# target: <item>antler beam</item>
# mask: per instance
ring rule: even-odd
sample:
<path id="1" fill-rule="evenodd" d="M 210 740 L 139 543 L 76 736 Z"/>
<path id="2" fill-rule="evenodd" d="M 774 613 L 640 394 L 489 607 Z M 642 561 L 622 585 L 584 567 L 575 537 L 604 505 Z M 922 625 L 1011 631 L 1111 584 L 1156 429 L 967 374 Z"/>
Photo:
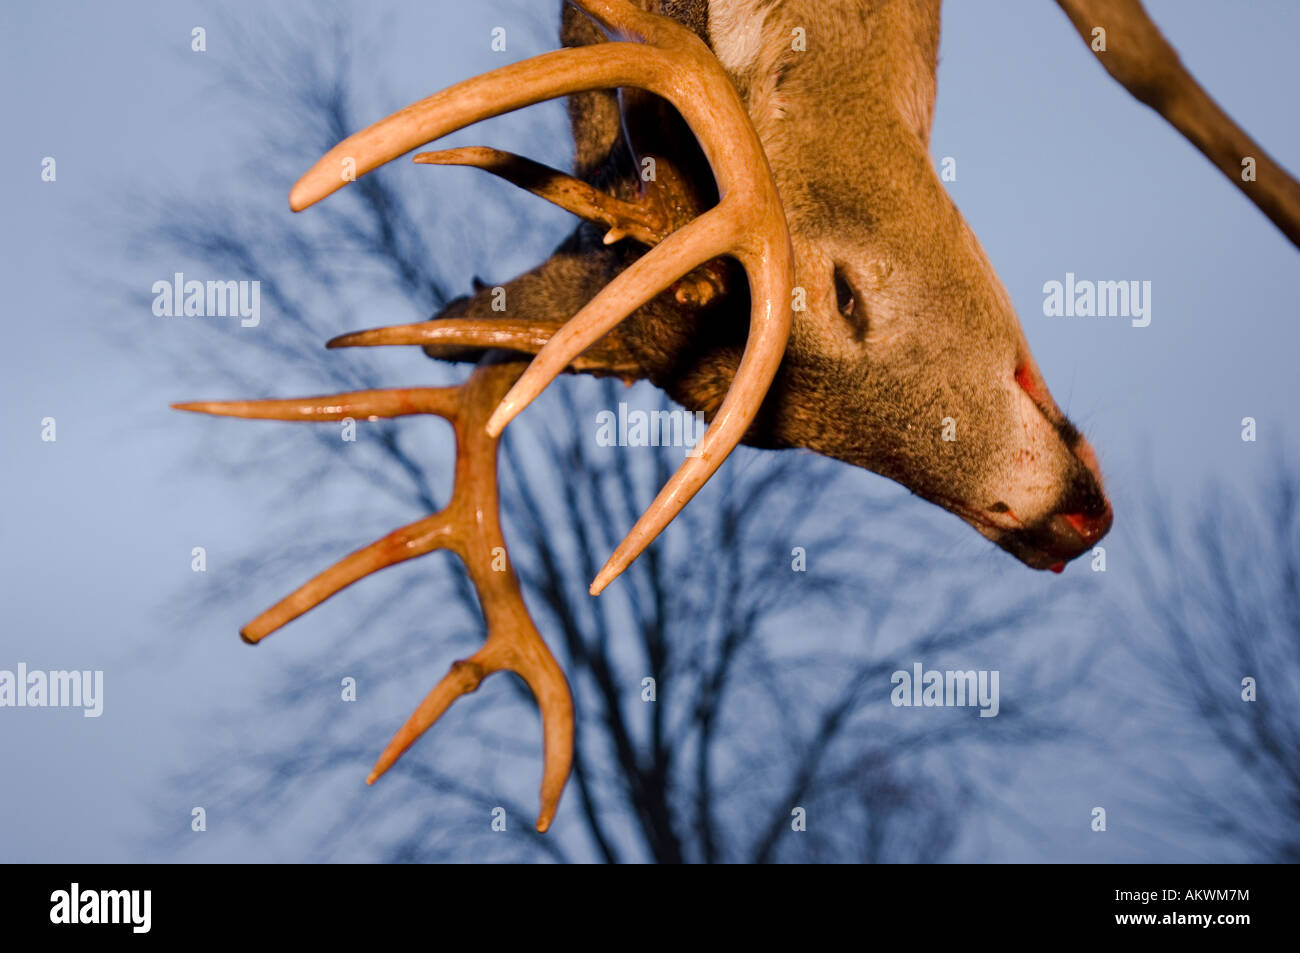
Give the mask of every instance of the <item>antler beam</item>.
<path id="1" fill-rule="evenodd" d="M 288 400 L 174 403 L 174 408 L 215 415 L 257 419 L 325 421 L 356 417 L 391 417 L 429 413 L 448 419 L 455 432 L 457 454 L 452 496 L 445 508 L 360 549 L 318 575 L 244 627 L 240 635 L 252 645 L 347 586 L 380 569 L 442 548 L 452 551 L 463 560 L 481 603 L 488 631 L 484 646 L 470 658 L 456 661 L 382 752 L 366 782 L 373 783 L 461 696 L 475 690 L 484 677 L 503 669 L 520 675 L 531 689 L 540 710 L 544 739 L 544 765 L 537 830 L 549 829 L 571 767 L 574 735 L 572 701 L 566 678 L 539 634 L 523 600 L 518 579 L 510 566 L 500 525 L 497 468 L 498 437 L 486 433 L 486 418 L 524 369 L 522 363 L 483 365 L 460 387 L 379 390 Z"/>

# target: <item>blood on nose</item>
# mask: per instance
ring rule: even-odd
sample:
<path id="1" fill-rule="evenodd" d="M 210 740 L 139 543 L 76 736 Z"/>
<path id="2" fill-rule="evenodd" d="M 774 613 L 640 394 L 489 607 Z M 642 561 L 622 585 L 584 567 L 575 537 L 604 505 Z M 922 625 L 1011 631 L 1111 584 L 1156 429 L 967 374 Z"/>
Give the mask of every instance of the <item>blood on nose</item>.
<path id="1" fill-rule="evenodd" d="M 1079 513 L 1070 513 L 1062 514 L 1062 518 L 1077 532 L 1086 545 L 1091 545 L 1104 536 L 1110 528 L 1113 521 L 1113 512 L 1108 502 L 1099 514 Z"/>
<path id="2" fill-rule="evenodd" d="M 1036 377 L 1031 366 L 1028 362 L 1022 362 L 1017 367 L 1014 373 L 1014 377 L 1017 383 L 1028 396 L 1037 403 L 1042 403 L 1042 391 L 1038 384 Z"/>

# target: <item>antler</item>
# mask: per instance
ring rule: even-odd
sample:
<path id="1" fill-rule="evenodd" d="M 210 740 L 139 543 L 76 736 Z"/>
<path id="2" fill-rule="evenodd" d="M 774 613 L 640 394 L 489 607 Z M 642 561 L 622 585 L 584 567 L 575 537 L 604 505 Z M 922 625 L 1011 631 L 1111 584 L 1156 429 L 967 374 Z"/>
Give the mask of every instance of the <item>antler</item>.
<path id="1" fill-rule="evenodd" d="M 604 238 L 607 245 L 629 236 L 651 247 L 663 240 L 669 233 L 662 216 L 644 203 L 625 202 L 565 173 L 512 153 L 485 147 L 466 147 L 418 154 L 412 158 L 416 164 L 469 166 L 488 171 L 581 217 L 608 225 L 610 230 Z"/>
<path id="2" fill-rule="evenodd" d="M 174 408 L 216 415 L 260 419 L 327 421 L 355 417 L 392 417 L 428 413 L 446 418 L 454 427 L 457 453 L 452 496 L 444 509 L 389 534 L 325 570 L 242 628 L 241 636 L 252 645 L 347 586 L 380 569 L 440 549 L 449 549 L 463 560 L 483 609 L 488 634 L 484 646 L 470 658 L 456 661 L 385 748 L 366 781 L 373 784 L 457 698 L 475 690 L 484 677 L 504 669 L 520 675 L 532 691 L 540 710 L 544 739 L 544 764 L 537 829 L 544 832 L 551 824 L 571 767 L 574 734 L 572 701 L 566 678 L 536 629 L 523 600 L 518 580 L 509 563 L 500 526 L 496 461 L 499 437 L 487 434 L 485 420 L 523 370 L 522 363 L 482 365 L 459 387 L 372 390 L 303 399 L 180 403 Z"/>
<path id="3" fill-rule="evenodd" d="M 634 204 L 611 197 L 574 178 L 517 156 L 482 148 L 450 150 L 416 157 L 424 164 L 465 164 L 487 169 L 575 213 L 609 225 L 608 242 L 630 236 L 652 247 L 558 331 L 521 321 L 444 321 L 363 331 L 330 341 L 330 347 L 440 342 L 537 351 L 532 364 L 482 364 L 461 387 L 376 390 L 300 399 L 175 404 L 178 409 L 225 416 L 290 420 L 339 420 L 352 416 L 391 417 L 431 412 L 452 422 L 458 444 L 454 488 L 448 506 L 349 555 L 255 618 L 240 633 L 253 644 L 369 573 L 437 549 L 451 549 L 464 561 L 483 608 L 488 631 L 484 646 L 470 658 L 456 662 L 388 744 L 367 780 L 372 784 L 452 703 L 496 670 L 514 670 L 530 686 L 541 712 L 545 745 L 539 832 L 551 824 L 572 763 L 573 715 L 569 686 L 529 615 L 509 562 L 496 571 L 493 557 L 506 554 L 499 521 L 496 451 L 502 429 L 566 367 L 584 368 L 582 353 L 628 315 L 702 265 L 722 255 L 735 256 L 748 274 L 752 303 L 749 339 L 731 388 L 706 433 L 595 578 L 590 591 L 597 595 L 658 535 L 717 469 L 750 425 L 784 354 L 791 318 L 792 256 L 784 215 L 763 151 L 738 95 L 711 52 L 691 31 L 622 0 L 572 0 L 605 27 L 632 40 L 557 51 L 475 77 L 404 109 L 335 146 L 293 187 L 290 208 L 300 211 L 389 160 L 462 127 L 543 100 L 594 89 L 629 87 L 650 91 L 674 103 L 697 136 L 717 179 L 719 205 L 674 230 L 680 210 L 646 197 Z"/>
<path id="4" fill-rule="evenodd" d="M 417 161 L 474 165 L 488 169 L 577 214 L 610 225 L 610 241 L 629 235 L 655 246 L 612 281 L 557 332 L 549 333 L 529 367 L 487 421 L 487 432 L 494 437 L 580 354 L 626 317 L 693 270 L 719 256 L 735 256 L 748 274 L 752 304 L 749 340 L 730 389 L 697 448 L 667 483 L 594 579 L 589 590 L 598 595 L 666 527 L 734 449 L 753 420 L 783 357 L 791 320 L 792 256 L 783 210 L 764 152 L 740 99 L 717 60 L 698 37 L 674 21 L 643 11 L 625 0 L 571 0 L 621 41 L 555 51 L 472 78 L 409 106 L 334 146 L 290 191 L 290 208 L 300 212 L 356 178 L 407 152 L 473 123 L 558 96 L 604 88 L 637 88 L 657 94 L 675 105 L 696 136 L 718 182 L 719 204 L 673 232 L 649 206 L 621 202 L 563 174 L 510 155 L 487 150 L 456 150 L 417 157 Z M 335 345 L 425 344 L 435 321 L 377 330 L 331 342 Z M 490 346 L 501 341 L 504 334 L 483 324 L 457 328 L 458 344 Z M 529 338 L 527 329 L 512 328 L 505 335 L 514 341 Z"/>

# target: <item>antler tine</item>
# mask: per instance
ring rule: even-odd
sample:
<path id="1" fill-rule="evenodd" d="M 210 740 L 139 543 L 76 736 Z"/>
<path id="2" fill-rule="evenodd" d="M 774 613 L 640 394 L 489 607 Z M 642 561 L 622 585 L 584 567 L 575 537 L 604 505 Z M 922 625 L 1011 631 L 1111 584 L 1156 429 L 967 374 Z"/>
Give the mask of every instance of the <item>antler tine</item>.
<path id="1" fill-rule="evenodd" d="M 450 548 L 455 532 L 454 521 L 451 514 L 445 510 L 409 524 L 354 552 L 315 576 L 292 593 L 259 615 L 240 630 L 241 637 L 250 644 L 255 644 L 348 586 L 386 567 L 444 548 Z"/>
<path id="2" fill-rule="evenodd" d="M 412 158 L 416 164 L 469 166 L 487 171 L 580 217 L 605 224 L 610 228 L 605 243 L 627 236 L 652 246 L 663 240 L 667 232 L 648 207 L 621 200 L 559 170 L 509 152 L 486 147 L 467 147 L 418 154 Z"/>
<path id="3" fill-rule="evenodd" d="M 433 551 L 446 543 L 449 522 L 446 509 L 401 528 L 355 552 L 317 575 L 244 626 L 239 635 L 252 645 L 356 581 L 390 565 Z M 177 409 L 214 415 L 256 419 L 323 421 L 359 417 L 391 417 L 434 412 L 455 423 L 459 405 L 458 387 L 373 390 L 296 399 L 176 403 L 171 406 Z"/>
<path id="4" fill-rule="evenodd" d="M 369 329 L 339 335 L 327 342 L 326 348 L 363 347 L 404 345 L 442 345 L 505 349 L 534 354 L 540 351 L 552 335 L 554 328 L 534 321 L 512 319 L 440 318 L 435 320 Z M 606 361 L 585 362 L 579 357 L 572 364 L 578 370 L 608 366 Z"/>
<path id="5" fill-rule="evenodd" d="M 648 13 L 625 0 L 570 0 L 615 33 L 652 43 L 612 43 L 553 51 L 473 77 L 408 106 L 334 146 L 295 184 L 290 194 L 290 209 L 300 212 L 341 188 L 348 182 L 417 147 L 472 124 L 546 100 L 578 92 L 625 87 L 644 88 L 665 97 L 682 109 L 678 100 L 690 84 L 681 83 L 680 69 L 704 62 L 712 66 L 716 75 L 725 75 L 703 43 L 694 34 L 669 19 Z"/>
<path id="6" fill-rule="evenodd" d="M 557 325 L 517 319 L 440 318 L 431 321 L 369 329 L 341 335 L 326 343 L 329 348 L 406 345 L 462 347 L 488 349 L 495 348 L 530 354 L 537 354 L 553 334 Z M 620 375 L 630 379 L 640 376 L 640 366 L 612 351 L 590 350 L 573 359 L 569 367 L 578 372 L 586 371 Z"/>
<path id="7" fill-rule="evenodd" d="M 511 64 L 454 85 L 405 108 L 335 145 L 294 185 L 290 193 L 290 209 L 299 212 L 331 194 L 352 180 L 416 148 L 474 123 L 569 93 L 644 84 L 647 74 L 666 72 L 666 64 L 653 48 L 617 43 L 587 47 L 562 49 Z"/>
<path id="8" fill-rule="evenodd" d="M 789 299 L 791 285 L 789 244 L 755 252 L 746 247 L 737 253 L 749 276 L 751 287 L 751 326 L 744 352 L 730 388 L 704 435 L 604 565 L 590 585 L 590 595 L 599 595 L 667 526 L 703 486 L 745 435 L 783 358 L 791 319 Z"/>
<path id="9" fill-rule="evenodd" d="M 672 102 L 695 134 L 718 182 L 719 206 L 672 234 L 614 280 L 541 348 L 533 364 L 487 423 L 494 436 L 591 343 L 678 278 L 712 258 L 733 254 L 747 270 L 753 302 L 749 340 L 732 386 L 695 453 L 685 461 L 594 580 L 590 590 L 597 595 L 658 535 L 715 471 L 748 430 L 781 361 L 791 322 L 792 250 L 781 204 L 764 152 L 738 94 L 715 57 L 694 33 L 673 21 L 642 10 L 623 0 L 572 0 L 576 5 L 616 34 L 643 40 L 642 45 L 614 42 L 553 52 L 473 78 L 403 109 L 332 148 L 293 188 L 290 207 L 300 210 L 338 189 L 349 179 L 340 169 L 362 174 L 416 147 L 471 123 L 547 98 L 600 88 L 635 87 L 655 93 Z M 478 165 L 493 164 L 485 153 L 461 153 Z M 581 193 L 575 204 L 594 206 L 588 193 Z"/>
<path id="10" fill-rule="evenodd" d="M 452 550 L 464 561 L 482 605 L 488 634 L 483 648 L 468 659 L 457 661 L 385 749 L 366 782 L 373 783 L 461 695 L 474 691 L 484 677 L 503 669 L 519 674 L 532 690 L 540 711 L 544 738 L 544 762 L 538 830 L 545 831 L 553 820 L 572 762 L 573 726 L 572 699 L 565 676 L 541 638 L 527 610 L 517 578 L 509 564 L 500 525 L 496 462 L 497 438 L 487 435 L 484 423 L 492 408 L 522 371 L 522 364 L 481 365 L 460 387 L 378 390 L 290 400 L 196 402 L 172 405 L 179 409 L 225 416 L 289 420 L 338 420 L 349 416 L 390 417 L 419 413 L 435 413 L 453 423 L 457 452 L 452 498 L 443 510 L 400 529 L 354 553 L 322 572 L 244 627 L 240 636 L 254 644 L 348 585 L 387 566 L 442 548 Z"/>
<path id="11" fill-rule="evenodd" d="M 349 417 L 393 417 L 431 412 L 450 420 L 456 414 L 458 387 L 439 388 L 422 388 L 369 390 L 314 397 L 277 400 L 190 402 L 171 404 L 172 409 L 215 415 L 251 419 L 296 420 L 342 420 Z"/>
<path id="12" fill-rule="evenodd" d="M 510 319 L 480 319 L 444 318 L 433 321 L 368 329 L 344 334 L 329 340 L 325 346 L 330 349 L 363 346 L 447 344 L 489 348 L 506 348 L 533 353 L 539 352 L 551 335 L 551 330 L 530 321 Z"/>

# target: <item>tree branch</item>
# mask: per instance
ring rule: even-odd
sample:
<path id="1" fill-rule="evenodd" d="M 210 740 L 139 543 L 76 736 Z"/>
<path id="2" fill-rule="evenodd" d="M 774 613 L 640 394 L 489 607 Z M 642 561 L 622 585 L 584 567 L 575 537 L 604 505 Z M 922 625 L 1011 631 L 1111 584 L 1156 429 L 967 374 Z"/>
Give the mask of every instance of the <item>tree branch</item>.
<path id="1" fill-rule="evenodd" d="M 1182 64 L 1178 56 L 1138 0 L 1056 0 L 1110 75 L 1136 98 L 1160 114 L 1213 163 L 1239 189 L 1300 249 L 1300 184 L 1276 162 L 1209 96 Z M 1095 50 L 1093 32 L 1098 27 L 1105 29 L 1105 50 Z M 1243 162 L 1254 159 L 1254 178 L 1245 179 Z"/>

